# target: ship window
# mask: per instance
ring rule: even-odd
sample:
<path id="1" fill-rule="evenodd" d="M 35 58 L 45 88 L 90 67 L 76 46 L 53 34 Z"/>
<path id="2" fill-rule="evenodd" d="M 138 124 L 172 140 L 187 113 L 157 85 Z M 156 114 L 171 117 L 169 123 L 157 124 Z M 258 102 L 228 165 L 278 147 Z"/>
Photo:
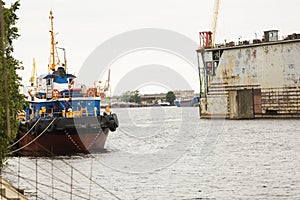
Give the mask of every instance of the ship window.
<path id="1" fill-rule="evenodd" d="M 211 73 L 213 69 L 212 62 L 207 62 L 206 65 L 206 69 L 208 74 L 210 74 Z"/>
<path id="2" fill-rule="evenodd" d="M 213 74 L 211 75 L 215 76 L 216 74 L 216 70 L 218 66 L 219 61 L 218 63 L 216 60 L 213 65 Z"/>
<path id="3" fill-rule="evenodd" d="M 219 53 L 221 52 L 217 51 L 214 51 L 213 54 L 213 60 L 219 60 L 220 56 Z"/>
<path id="4" fill-rule="evenodd" d="M 51 85 L 51 80 L 50 79 L 46 79 L 46 85 Z"/>

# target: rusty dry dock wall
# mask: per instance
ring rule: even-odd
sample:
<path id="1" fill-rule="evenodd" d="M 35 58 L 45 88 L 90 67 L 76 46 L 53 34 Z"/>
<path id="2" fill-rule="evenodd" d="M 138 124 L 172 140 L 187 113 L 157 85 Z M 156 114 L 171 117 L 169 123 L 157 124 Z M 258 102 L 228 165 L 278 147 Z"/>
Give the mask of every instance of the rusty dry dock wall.
<path id="1" fill-rule="evenodd" d="M 219 62 L 214 74 L 208 77 L 208 89 L 207 98 L 202 101 L 202 116 L 218 115 L 227 117 L 234 116 L 237 118 L 244 118 L 242 117 L 236 117 L 231 110 L 238 108 L 240 109 L 234 112 L 240 112 L 241 107 L 238 106 L 242 103 L 237 101 L 235 106 L 230 100 L 229 92 L 249 89 L 253 90 L 252 94 L 253 108 L 253 116 L 258 117 L 300 117 L 300 41 L 293 42 L 286 42 L 274 44 L 267 44 L 247 47 L 223 49 Z M 212 49 L 204 53 L 205 61 L 209 61 Z M 241 99 L 238 101 L 246 101 Z"/>

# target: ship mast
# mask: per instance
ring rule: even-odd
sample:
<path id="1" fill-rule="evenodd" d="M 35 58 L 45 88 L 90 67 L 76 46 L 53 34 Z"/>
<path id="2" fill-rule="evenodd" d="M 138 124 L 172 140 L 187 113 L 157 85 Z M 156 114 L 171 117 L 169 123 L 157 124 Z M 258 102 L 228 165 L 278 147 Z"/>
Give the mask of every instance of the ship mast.
<path id="1" fill-rule="evenodd" d="M 53 18 L 54 18 L 52 14 L 52 10 L 50 11 L 50 15 L 49 19 L 50 17 L 51 27 L 50 33 L 51 39 L 51 47 L 50 58 L 48 71 L 50 74 L 50 70 L 55 71 L 55 66 L 60 64 L 59 56 L 58 55 L 57 48 L 56 46 L 57 42 L 55 42 L 54 33 Z"/>

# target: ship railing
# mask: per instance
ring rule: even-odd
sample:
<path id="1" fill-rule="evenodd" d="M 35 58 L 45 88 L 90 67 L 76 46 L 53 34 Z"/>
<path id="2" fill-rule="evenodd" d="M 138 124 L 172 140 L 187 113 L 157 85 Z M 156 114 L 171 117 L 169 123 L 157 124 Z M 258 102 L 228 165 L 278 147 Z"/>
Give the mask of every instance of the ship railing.
<path id="1" fill-rule="evenodd" d="M 87 108 L 88 107 L 81 107 L 80 109 L 74 110 L 71 108 L 70 108 L 67 110 L 65 110 L 65 109 L 60 112 L 53 112 L 53 110 L 50 111 L 52 112 L 47 112 L 45 109 L 39 113 L 36 117 L 37 119 L 37 117 L 45 119 L 46 118 L 64 117 L 69 118 L 77 117 L 88 116 L 96 116 L 98 115 L 97 112 L 99 110 L 95 109 L 94 108 L 94 112 L 89 112 Z"/>

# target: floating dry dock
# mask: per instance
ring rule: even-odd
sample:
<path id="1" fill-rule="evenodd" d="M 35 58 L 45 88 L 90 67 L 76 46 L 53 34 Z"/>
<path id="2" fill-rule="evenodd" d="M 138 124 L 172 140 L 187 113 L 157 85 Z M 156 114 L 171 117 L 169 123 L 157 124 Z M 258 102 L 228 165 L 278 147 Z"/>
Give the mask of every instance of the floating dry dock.
<path id="1" fill-rule="evenodd" d="M 256 39 L 252 41 L 241 41 L 237 43 L 231 42 L 221 45 L 216 45 L 212 48 L 211 39 L 211 32 L 200 32 L 200 47 L 197 51 L 199 64 L 200 88 L 200 118 L 222 117 L 233 119 L 241 119 L 275 117 L 300 117 L 300 34 L 292 34 L 282 40 L 278 40 L 278 30 L 264 31 L 264 37 L 262 40 Z"/>

